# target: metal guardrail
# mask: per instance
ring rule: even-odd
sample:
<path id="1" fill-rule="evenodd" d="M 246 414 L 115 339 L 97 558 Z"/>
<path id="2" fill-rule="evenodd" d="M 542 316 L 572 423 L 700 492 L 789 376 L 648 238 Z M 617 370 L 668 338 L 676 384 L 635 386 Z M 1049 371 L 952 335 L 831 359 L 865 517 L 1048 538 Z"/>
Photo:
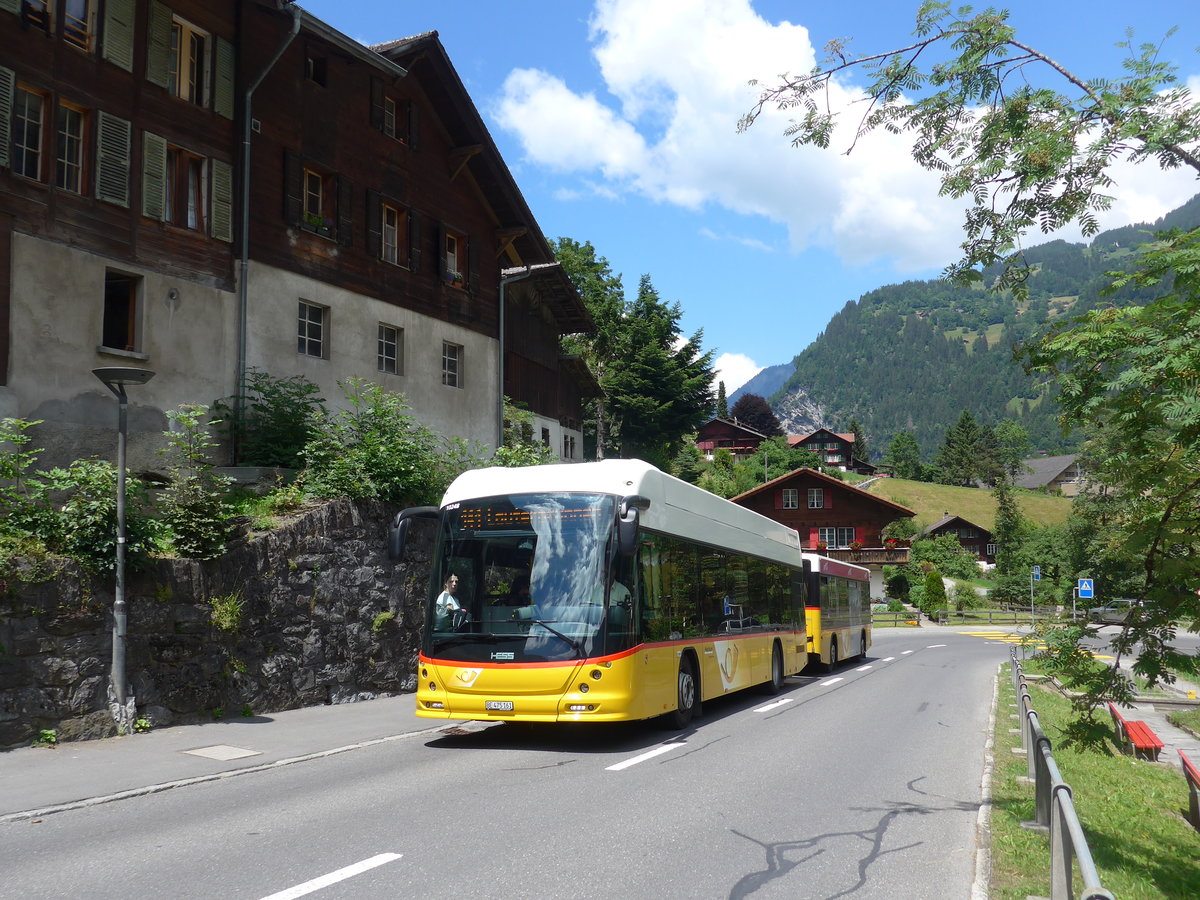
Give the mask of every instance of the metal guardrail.
<path id="1" fill-rule="evenodd" d="M 1028 763 L 1028 776 L 1035 786 L 1036 821 L 1028 824 L 1035 829 L 1049 831 L 1051 856 L 1050 867 L 1050 900 L 1073 900 L 1073 864 L 1077 862 L 1084 886 L 1078 900 L 1114 900 L 1113 895 L 1102 886 L 1074 805 L 1070 787 L 1064 782 L 1052 754 L 1051 742 L 1042 729 L 1036 712 L 1032 709 L 1031 698 L 1014 646 L 1010 651 L 1013 688 L 1020 710 L 1022 744 Z"/>

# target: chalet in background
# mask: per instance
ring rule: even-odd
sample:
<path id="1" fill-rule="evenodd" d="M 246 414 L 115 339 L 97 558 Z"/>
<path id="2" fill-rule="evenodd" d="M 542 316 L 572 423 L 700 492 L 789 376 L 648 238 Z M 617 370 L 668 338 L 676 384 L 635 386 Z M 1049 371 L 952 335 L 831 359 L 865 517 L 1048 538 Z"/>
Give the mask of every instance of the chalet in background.
<path id="1" fill-rule="evenodd" d="M 736 460 L 741 460 L 756 453 L 761 443 L 769 438 L 765 435 L 734 420 L 716 417 L 701 425 L 697 433 L 696 445 L 705 458 L 711 461 L 716 451 L 720 449 L 728 450 Z"/>
<path id="2" fill-rule="evenodd" d="M 1022 460 L 1027 470 L 1014 480 L 1014 484 L 1019 487 L 1031 489 L 1042 489 L 1061 492 L 1064 497 L 1077 497 L 1083 481 L 1083 475 L 1075 454 L 1056 456 L 1038 457 Z"/>
<path id="3" fill-rule="evenodd" d="M 260 0 L 109 0 L 104 3 L 40 4 L 0 1 L 0 389 L 2 415 L 45 421 L 34 437 L 49 463 L 111 451 L 114 413 L 112 395 L 90 372 L 100 366 L 131 366 L 155 371 L 150 383 L 130 389 L 131 464 L 153 465 L 169 408 L 232 396 L 249 371 L 308 378 L 335 409 L 343 399 L 339 383 L 356 376 L 405 394 L 417 420 L 444 434 L 496 445 L 504 394 L 533 410 L 535 434 L 568 460 L 582 457 L 581 402 L 598 388 L 582 362 L 562 355 L 559 337 L 594 328 L 580 298 L 561 269 L 435 32 L 368 49 L 291 3 Z"/>
<path id="4" fill-rule="evenodd" d="M 836 433 L 823 428 L 811 433 L 788 436 L 789 445 L 809 450 L 817 454 L 824 465 L 863 475 L 875 475 L 876 467 L 865 461 L 856 458 L 853 454 L 855 435 L 848 433 Z"/>
<path id="5" fill-rule="evenodd" d="M 959 516 L 948 514 L 922 530 L 922 536 L 932 538 L 948 534 L 954 536 L 959 542 L 965 551 L 974 556 L 979 562 L 991 565 L 995 565 L 996 543 L 994 535 L 986 529 Z"/>

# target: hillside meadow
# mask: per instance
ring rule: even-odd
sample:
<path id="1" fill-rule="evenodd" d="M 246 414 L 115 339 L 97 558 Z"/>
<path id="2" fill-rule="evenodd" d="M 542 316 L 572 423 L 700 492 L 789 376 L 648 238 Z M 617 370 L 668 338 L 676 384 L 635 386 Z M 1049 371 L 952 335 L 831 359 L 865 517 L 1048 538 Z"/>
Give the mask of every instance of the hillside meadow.
<path id="1" fill-rule="evenodd" d="M 879 478 L 866 487 L 866 491 L 914 510 L 917 514 L 916 523 L 922 527 L 935 523 L 947 514 L 956 515 L 990 531 L 994 529 L 996 506 L 991 490 L 918 482 L 895 478 Z M 1022 514 L 1030 521 L 1040 526 L 1062 524 L 1067 520 L 1071 507 L 1071 499 L 1033 491 L 1014 489 Z"/>

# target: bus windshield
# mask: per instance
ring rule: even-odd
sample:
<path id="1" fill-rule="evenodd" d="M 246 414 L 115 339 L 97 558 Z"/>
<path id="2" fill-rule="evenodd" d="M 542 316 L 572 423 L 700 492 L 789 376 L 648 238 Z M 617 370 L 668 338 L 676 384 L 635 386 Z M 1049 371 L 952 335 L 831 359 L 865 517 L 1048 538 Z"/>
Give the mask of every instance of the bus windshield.
<path id="1" fill-rule="evenodd" d="M 516 662 L 572 660 L 600 654 L 613 623 L 608 613 L 615 498 L 609 495 L 574 493 L 539 493 L 487 498 L 448 505 L 442 513 L 426 619 L 426 654 L 459 661 Z M 611 591 L 611 599 L 621 610 L 619 629 L 628 633 L 628 592 Z"/>

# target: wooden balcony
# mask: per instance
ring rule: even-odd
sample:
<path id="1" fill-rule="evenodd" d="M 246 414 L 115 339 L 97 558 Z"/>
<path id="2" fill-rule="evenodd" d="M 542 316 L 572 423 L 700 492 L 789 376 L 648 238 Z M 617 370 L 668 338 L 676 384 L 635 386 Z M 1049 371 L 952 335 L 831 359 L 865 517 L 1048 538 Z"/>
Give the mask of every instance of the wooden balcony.
<path id="1" fill-rule="evenodd" d="M 906 547 L 884 548 L 886 547 L 870 548 L 865 547 L 857 550 L 845 548 L 811 551 L 840 561 L 862 565 L 903 565 L 909 562 L 910 547 Z"/>

